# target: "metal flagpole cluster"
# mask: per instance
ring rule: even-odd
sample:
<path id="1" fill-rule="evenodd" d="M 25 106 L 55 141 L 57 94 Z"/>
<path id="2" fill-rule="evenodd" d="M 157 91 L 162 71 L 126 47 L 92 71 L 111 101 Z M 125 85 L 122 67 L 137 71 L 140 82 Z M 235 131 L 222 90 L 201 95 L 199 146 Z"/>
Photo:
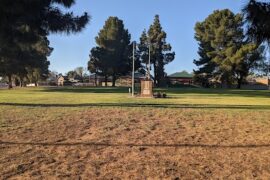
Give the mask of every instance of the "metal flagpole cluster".
<path id="1" fill-rule="evenodd" d="M 149 55 L 148 68 L 148 75 L 147 73 L 148 76 L 147 77 L 149 81 L 151 77 L 150 76 L 150 70 L 151 56 L 151 45 L 149 40 Z"/>
<path id="2" fill-rule="evenodd" d="M 268 90 L 270 90 L 270 81 L 269 83 L 270 79 L 270 42 L 266 47 L 265 51 L 264 54 L 265 52 L 265 57 L 268 59 L 266 63 L 266 74 L 267 82 Z"/>
<path id="3" fill-rule="evenodd" d="M 132 97 L 134 97 L 135 83 L 135 53 L 136 47 L 136 43 L 134 40 L 133 45 L 133 61 L 132 65 L 133 63 L 132 68 Z M 147 73 L 146 77 L 149 81 L 151 78 L 150 74 L 151 58 L 151 45 L 149 40 L 149 57 L 147 67 Z"/>
<path id="4" fill-rule="evenodd" d="M 267 74 L 268 86 L 268 90 L 270 90 L 270 85 L 269 81 L 270 73 L 270 50 L 269 52 L 270 48 L 268 45 L 268 53 L 269 51 L 268 56 L 268 61 Z"/>
<path id="5" fill-rule="evenodd" d="M 135 55 L 136 43 L 134 40 L 133 45 L 133 60 L 132 75 L 132 97 L 134 97 L 134 87 L 135 83 L 134 80 L 135 76 L 134 78 L 135 74 Z"/>

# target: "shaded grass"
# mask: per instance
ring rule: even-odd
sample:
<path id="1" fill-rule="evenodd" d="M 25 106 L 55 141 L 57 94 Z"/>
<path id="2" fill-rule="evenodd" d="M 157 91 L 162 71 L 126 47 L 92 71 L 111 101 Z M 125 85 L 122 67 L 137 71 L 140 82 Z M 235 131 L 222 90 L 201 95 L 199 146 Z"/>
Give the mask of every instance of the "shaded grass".
<path id="1" fill-rule="evenodd" d="M 150 104 L 144 103 L 140 104 L 134 103 L 94 103 L 74 104 L 43 104 L 17 103 L 0 103 L 0 105 L 9 106 L 33 107 L 38 107 L 36 108 L 43 107 L 60 107 L 64 108 L 77 107 L 126 107 L 133 108 L 138 107 L 143 108 L 147 107 L 154 108 L 168 108 L 177 109 L 182 108 L 201 109 L 244 109 L 265 110 L 270 110 L 270 105 L 231 105 L 211 104 L 212 105 L 206 104 L 197 104 L 193 105 L 189 104 Z"/>
<path id="2" fill-rule="evenodd" d="M 167 105 L 171 104 L 188 105 L 235 105 L 233 106 L 242 105 L 246 105 L 253 106 L 258 105 L 267 107 L 270 103 L 270 91 L 238 90 L 209 89 L 190 88 L 170 89 L 155 89 L 155 91 L 167 92 L 169 98 L 165 99 L 149 99 L 131 98 L 128 93 L 128 88 L 83 88 L 65 87 L 63 88 L 27 88 L 11 90 L 0 90 L 0 102 L 3 106 L 5 103 L 34 104 L 63 104 L 74 105 L 78 104 L 88 106 L 95 103 L 100 104 L 136 104 L 152 104 Z"/>
<path id="3" fill-rule="evenodd" d="M 246 90 L 226 89 L 215 89 L 195 88 L 157 88 L 153 90 L 156 91 L 165 92 L 171 95 L 188 94 L 201 95 L 199 96 L 208 95 L 212 95 L 231 96 L 254 97 L 270 97 L 270 91 L 268 90 Z M 114 87 L 88 87 L 82 88 L 70 87 L 67 87 L 63 88 L 51 88 L 41 89 L 41 91 L 46 92 L 52 92 L 73 93 L 112 93 L 116 94 L 118 93 L 122 93 L 124 94 L 128 92 L 128 88 L 120 87 L 112 88 Z"/>

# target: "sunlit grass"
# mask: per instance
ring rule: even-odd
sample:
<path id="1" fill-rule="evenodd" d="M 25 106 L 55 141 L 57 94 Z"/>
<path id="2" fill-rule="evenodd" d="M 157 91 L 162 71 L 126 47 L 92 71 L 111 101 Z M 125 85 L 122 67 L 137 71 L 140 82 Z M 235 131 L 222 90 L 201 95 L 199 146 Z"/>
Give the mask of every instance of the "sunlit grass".
<path id="1" fill-rule="evenodd" d="M 92 177 L 95 172 L 97 166 L 103 169 L 104 179 L 106 174 L 113 174 L 123 169 L 128 173 L 132 173 L 134 169 L 139 169 L 143 166 L 148 167 L 143 171 L 147 174 L 164 172 L 175 164 L 176 173 L 187 172 L 191 169 L 195 169 L 189 174 L 194 174 L 195 170 L 199 172 L 207 166 L 220 177 L 220 172 L 225 173 L 224 177 L 228 177 L 237 168 L 242 166 L 244 178 L 247 173 L 252 175 L 254 167 L 262 167 L 260 172 L 268 172 L 269 168 L 270 126 L 270 91 L 219 90 L 213 89 L 156 89 L 168 94 L 168 99 L 151 99 L 131 98 L 126 88 L 23 88 L 11 90 L 0 90 L 0 143 L 2 142 L 0 150 L 0 176 L 7 177 L 14 174 L 14 179 L 23 177 L 27 179 L 38 172 L 45 172 L 45 178 L 47 172 L 54 174 L 70 173 L 75 176 L 79 171 L 87 177 Z M 141 171 L 134 171 L 135 175 L 141 174 Z M 26 171 L 21 175 L 21 167 Z M 101 148 L 96 143 L 104 144 Z M 85 171 L 83 167 L 90 168 Z M 264 176 L 269 178 L 269 173 Z"/>
<path id="2" fill-rule="evenodd" d="M 155 91 L 167 92 L 168 98 L 166 99 L 151 99 L 131 98 L 128 92 L 128 88 L 21 88 L 23 89 L 5 90 L 0 90 L 0 103 L 13 103 L 36 104 L 83 104 L 100 103 L 107 104 L 111 103 L 126 104 L 169 104 L 192 105 L 253 105 L 270 106 L 270 91 L 235 90 L 197 89 L 156 89 Z"/>

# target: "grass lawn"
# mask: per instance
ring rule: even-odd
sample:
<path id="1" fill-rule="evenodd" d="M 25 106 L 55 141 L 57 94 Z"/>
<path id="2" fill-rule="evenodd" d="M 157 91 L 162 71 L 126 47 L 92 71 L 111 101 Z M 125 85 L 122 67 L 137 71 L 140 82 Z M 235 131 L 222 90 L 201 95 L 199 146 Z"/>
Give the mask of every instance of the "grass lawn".
<path id="1" fill-rule="evenodd" d="M 177 89 L 158 89 L 154 91 L 166 92 L 169 98 L 165 99 L 150 99 L 130 98 L 127 88 L 71 88 L 29 88 L 13 90 L 0 90 L 0 103 L 3 105 L 7 104 L 16 105 L 41 105 L 54 106 L 59 105 L 76 107 L 74 106 L 106 105 L 119 106 L 123 105 L 124 107 L 130 105 L 136 106 L 137 105 L 156 106 L 160 105 L 167 106 L 194 106 L 219 107 L 229 106 L 227 107 L 242 106 L 252 108 L 260 108 L 265 109 L 270 108 L 270 91 L 237 90 L 197 89 L 195 88 L 191 89 L 187 88 Z"/>
<path id="2" fill-rule="evenodd" d="M 266 178 L 270 177 L 270 91 L 263 91 L 200 89 L 157 89 L 168 94 L 168 99 L 142 99 L 129 97 L 127 88 L 24 88 L 26 89 L 0 90 L 0 179 L 14 178 L 37 179 L 43 178 L 50 179 L 74 179 L 78 178 L 89 179 L 142 179 L 149 178 L 153 179 L 166 178 L 208 179 L 214 177 L 229 179 L 247 179 Z"/>

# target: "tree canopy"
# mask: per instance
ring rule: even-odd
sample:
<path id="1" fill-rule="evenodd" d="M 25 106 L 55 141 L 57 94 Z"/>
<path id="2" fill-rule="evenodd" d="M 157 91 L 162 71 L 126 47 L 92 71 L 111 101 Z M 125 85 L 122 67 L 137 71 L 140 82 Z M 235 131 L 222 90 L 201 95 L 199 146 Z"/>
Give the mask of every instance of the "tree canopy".
<path id="1" fill-rule="evenodd" d="M 0 75 L 9 77 L 10 86 L 11 88 L 11 77 L 19 73 L 21 75 L 26 73 L 26 68 L 40 68 L 38 61 L 47 61 L 47 58 L 53 49 L 49 45 L 47 37 L 50 33 L 56 33 L 65 32 L 66 34 L 79 32 L 83 29 L 89 20 L 87 13 L 81 16 L 74 16 L 72 12 L 65 13 L 61 10 L 61 6 L 67 8 L 71 7 L 75 2 L 75 0 L 14 0 L 12 1 L 8 0 L 1 0 L 0 5 Z"/>
<path id="2" fill-rule="evenodd" d="M 207 84 L 209 80 L 213 80 L 218 81 L 230 87 L 234 81 L 237 81 L 239 89 L 243 80 L 247 76 L 250 69 L 255 66 L 256 62 L 262 60 L 261 53 L 258 49 L 259 45 L 258 44 L 246 39 L 244 35 L 243 24 L 243 18 L 241 14 L 235 14 L 226 8 L 225 10 L 219 10 L 215 11 L 205 19 L 205 21 L 197 23 L 195 29 L 195 38 L 199 43 L 199 49 L 198 54 L 200 55 L 200 59 L 193 61 L 200 68 L 197 70 L 195 70 L 195 75 L 196 79 L 201 81 Z"/>
<path id="3" fill-rule="evenodd" d="M 264 41 L 270 43 L 270 2 L 261 2 L 253 0 L 250 0 L 243 10 L 247 24 L 248 24 L 248 35 L 253 39 L 260 43 Z"/>
<path id="4" fill-rule="evenodd" d="M 139 50 L 140 55 L 142 63 L 146 63 L 148 62 L 149 50 L 149 45 L 150 47 L 151 64 L 154 66 L 154 77 L 155 83 L 157 86 L 161 86 L 165 85 L 165 75 L 164 66 L 169 63 L 173 61 L 175 57 L 175 53 L 173 51 L 172 53 L 172 48 L 170 44 L 166 42 L 167 35 L 165 31 L 162 28 L 158 15 L 156 15 L 153 23 L 150 27 L 148 31 L 149 32 L 143 31 L 143 32 L 140 39 Z"/>
<path id="5" fill-rule="evenodd" d="M 88 63 L 88 68 L 91 73 L 95 73 L 99 75 L 105 76 L 105 80 L 107 81 L 108 76 L 111 76 L 113 80 L 113 86 L 115 86 L 115 82 L 118 77 L 126 74 L 131 71 L 132 63 L 131 56 L 132 58 L 132 44 L 130 41 L 131 36 L 126 28 L 125 30 L 123 21 L 116 17 L 109 17 L 105 24 L 96 37 L 96 41 L 97 47 L 92 48 L 90 54 L 90 59 Z"/>

